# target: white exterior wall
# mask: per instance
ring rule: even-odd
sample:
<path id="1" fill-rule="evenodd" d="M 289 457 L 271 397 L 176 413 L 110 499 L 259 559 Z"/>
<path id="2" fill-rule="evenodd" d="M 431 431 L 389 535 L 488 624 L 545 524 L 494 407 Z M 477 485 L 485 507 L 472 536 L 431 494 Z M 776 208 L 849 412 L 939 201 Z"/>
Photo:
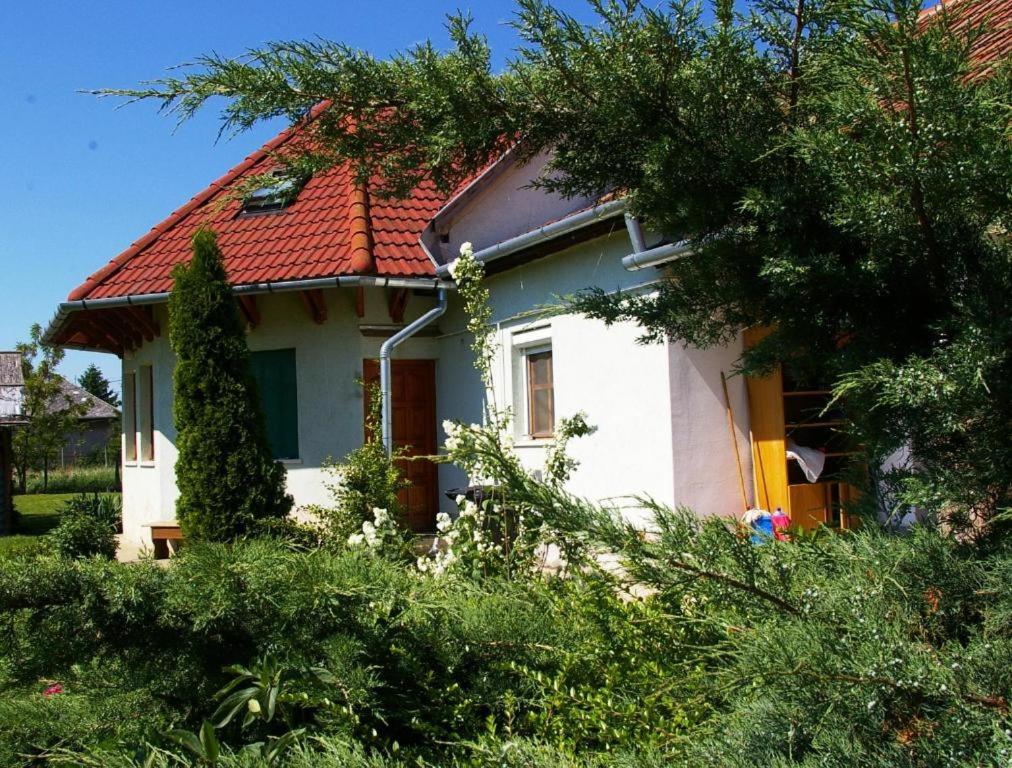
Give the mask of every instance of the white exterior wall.
<path id="1" fill-rule="evenodd" d="M 329 312 L 325 324 L 314 325 L 296 292 L 257 296 L 262 323 L 246 336 L 251 351 L 294 348 L 296 353 L 299 459 L 283 462 L 287 469 L 287 485 L 297 508 L 331 502 L 324 483 L 329 478 L 321 466 L 329 458 L 340 459 L 363 442 L 363 394 L 359 384 L 365 358 L 377 358 L 383 338 L 362 336 L 360 324 L 391 325 L 384 289 L 366 290 L 366 316 L 361 320 L 354 314 L 354 290 L 333 290 L 324 292 Z M 172 373 L 175 361 L 167 340 L 167 312 L 163 305 L 155 309 L 163 335 L 123 359 L 123 372 L 132 372 L 147 364 L 153 365 L 155 456 L 154 462 L 126 462 L 123 468 L 123 503 L 124 537 L 135 546 L 151 545 L 149 531 L 143 525 L 160 520 L 173 520 L 177 493 L 174 470 L 176 452 L 172 410 Z M 433 339 L 414 338 L 399 347 L 395 358 L 437 358 L 438 346 Z M 434 305 L 432 297 L 410 296 L 404 322 L 412 320 Z"/>
<path id="2" fill-rule="evenodd" d="M 495 397 L 498 405 L 513 408 L 517 451 L 524 465 L 535 471 L 542 466 L 550 440 L 533 440 L 524 435 L 526 422 L 523 347 L 552 344 L 556 419 L 583 411 L 597 430 L 594 434 L 571 442 L 570 452 L 581 464 L 570 481 L 569 490 L 581 496 L 626 505 L 631 494 L 646 494 L 668 504 L 675 503 L 671 430 L 672 414 L 669 384 L 669 349 L 664 345 L 637 345 L 638 328 L 629 322 L 606 327 L 603 323 L 572 314 L 549 317 L 531 316 L 531 310 L 556 302 L 554 297 L 596 284 L 607 289 L 635 287 L 641 276 L 623 270 L 619 261 L 629 248 L 624 232 L 587 243 L 491 277 L 488 282 L 500 344 L 496 365 Z M 462 330 L 463 318 L 455 300 L 442 327 L 439 417 L 478 422 L 482 412 L 481 387 L 470 363 L 469 337 Z M 441 471 L 442 488 L 467 484 L 459 471 L 445 466 Z"/>
<path id="3" fill-rule="evenodd" d="M 550 342 L 552 347 L 556 420 L 583 410 L 598 432 L 570 443 L 570 454 L 581 462 L 568 487 L 579 496 L 631 505 L 630 495 L 644 495 L 671 506 L 684 505 L 703 515 L 741 513 L 743 502 L 720 377 L 721 370 L 727 374 L 737 442 L 747 493 L 751 499 L 752 473 L 749 445 L 747 398 L 743 379 L 730 374 L 741 351 L 741 340 L 723 348 L 704 350 L 673 344 L 638 345 L 640 329 L 631 322 L 611 326 L 573 314 L 550 317 L 539 314 L 539 307 L 556 303 L 556 297 L 594 286 L 606 290 L 648 290 L 659 275 L 658 270 L 626 271 L 620 261 L 632 248 L 619 218 L 614 233 L 491 276 L 488 280 L 501 349 L 496 368 L 495 394 L 499 405 L 511 406 L 515 415 L 517 450 L 525 466 L 534 469 L 542 465 L 547 442 L 528 439 L 522 432 L 526 420 L 522 345 Z M 471 241 L 477 250 L 539 226 L 587 204 L 585 200 L 564 200 L 524 187 L 541 166 L 538 161 L 530 167 L 511 168 L 442 226 L 449 236 L 443 255 L 453 259 L 461 243 Z M 444 334 L 440 340 L 439 417 L 479 422 L 482 414 L 482 389 L 471 367 L 470 339 L 462 331 L 464 320 L 455 299 L 442 324 Z M 453 467 L 440 468 L 441 489 L 466 485 L 466 478 Z"/>
<path id="4" fill-rule="evenodd" d="M 448 242 L 440 246 L 445 260 L 452 260 L 458 255 L 461 243 L 471 241 L 476 251 L 537 228 L 548 222 L 561 218 L 592 203 L 590 198 L 561 198 L 530 187 L 531 180 L 539 175 L 548 159 L 548 155 L 541 155 L 526 165 L 508 167 L 492 182 L 479 192 L 453 215 Z"/>
<path id="5" fill-rule="evenodd" d="M 740 515 L 744 507 L 735 454 L 735 444 L 731 438 L 720 374 L 725 372 L 735 428 L 735 439 L 749 505 L 752 499 L 752 471 L 747 393 L 743 377 L 731 373 L 742 351 L 741 338 L 729 346 L 702 350 L 675 344 L 667 345 L 669 361 L 674 498 L 675 504 L 688 507 L 702 515 Z"/>

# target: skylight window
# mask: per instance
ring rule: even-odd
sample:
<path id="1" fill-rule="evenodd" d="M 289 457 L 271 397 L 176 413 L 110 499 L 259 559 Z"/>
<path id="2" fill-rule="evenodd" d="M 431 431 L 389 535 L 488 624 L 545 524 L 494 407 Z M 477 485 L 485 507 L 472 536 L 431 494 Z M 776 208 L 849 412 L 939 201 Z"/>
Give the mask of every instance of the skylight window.
<path id="1" fill-rule="evenodd" d="M 257 188 L 248 194 L 244 200 L 241 214 L 256 214 L 283 210 L 296 198 L 304 183 L 285 175 L 284 171 L 279 169 L 272 172 L 268 175 L 278 180 Z"/>

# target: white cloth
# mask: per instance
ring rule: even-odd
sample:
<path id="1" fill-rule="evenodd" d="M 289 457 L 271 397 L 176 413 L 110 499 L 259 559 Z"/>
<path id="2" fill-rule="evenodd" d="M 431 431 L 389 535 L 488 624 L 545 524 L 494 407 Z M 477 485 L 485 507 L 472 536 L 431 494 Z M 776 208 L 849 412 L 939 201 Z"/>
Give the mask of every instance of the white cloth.
<path id="1" fill-rule="evenodd" d="M 816 483 L 824 468 L 826 457 L 822 452 L 808 447 L 800 446 L 792 440 L 787 440 L 786 456 L 796 460 L 810 483 Z"/>

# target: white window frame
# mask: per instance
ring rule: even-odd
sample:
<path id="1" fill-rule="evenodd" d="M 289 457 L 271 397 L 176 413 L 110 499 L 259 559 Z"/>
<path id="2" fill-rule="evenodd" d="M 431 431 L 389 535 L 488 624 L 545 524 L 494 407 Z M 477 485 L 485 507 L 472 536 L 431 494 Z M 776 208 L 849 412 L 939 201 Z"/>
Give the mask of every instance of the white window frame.
<path id="1" fill-rule="evenodd" d="M 137 406 L 137 415 L 136 420 L 138 440 L 138 461 L 144 466 L 153 466 L 157 457 L 156 446 L 156 435 L 154 414 L 155 404 L 155 381 L 153 364 L 138 365 L 136 386 L 137 390 L 136 402 Z M 145 450 L 146 437 L 150 445 L 150 455 L 145 455 Z M 149 385 L 145 386 L 145 376 Z"/>
<path id="2" fill-rule="evenodd" d="M 538 445 L 551 444 L 554 440 L 554 424 L 552 435 L 534 437 L 531 433 L 529 391 L 529 371 L 528 360 L 529 356 L 545 352 L 553 352 L 553 391 L 555 384 L 555 375 L 554 366 L 555 360 L 551 325 L 541 324 L 514 330 L 511 335 L 513 404 L 515 419 L 516 438 L 520 441 Z"/>

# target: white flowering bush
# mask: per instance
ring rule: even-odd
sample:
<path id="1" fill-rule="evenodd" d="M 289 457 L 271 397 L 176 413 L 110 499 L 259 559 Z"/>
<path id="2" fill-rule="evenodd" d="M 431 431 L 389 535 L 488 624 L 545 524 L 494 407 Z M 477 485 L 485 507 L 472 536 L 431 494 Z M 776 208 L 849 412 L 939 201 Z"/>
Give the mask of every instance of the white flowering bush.
<path id="1" fill-rule="evenodd" d="M 410 531 L 398 523 L 397 517 L 385 508 L 374 507 L 369 517 L 363 521 L 358 529 L 348 535 L 344 543 L 347 548 L 390 560 L 409 562 L 413 555 L 413 537 Z"/>
<path id="2" fill-rule="evenodd" d="M 560 554 L 563 561 L 571 564 L 582 549 L 547 524 L 540 506 L 519 501 L 514 490 L 536 482 L 520 463 L 513 446 L 510 409 L 498 404 L 491 371 L 499 346 L 492 324 L 492 311 L 482 265 L 475 260 L 470 243 L 465 243 L 451 269 L 468 318 L 467 328 L 473 337 L 471 348 L 475 355 L 475 365 L 487 390 L 483 425 L 444 421 L 446 460 L 463 469 L 472 485 L 468 495 L 457 496 L 457 517 L 441 514 L 437 520 L 437 541 L 430 555 L 417 559 L 419 570 L 436 576 L 453 570 L 474 577 L 503 576 L 513 578 L 542 573 L 549 554 Z M 559 422 L 554 446 L 547 453 L 542 482 L 560 487 L 578 464 L 565 452 L 570 440 L 594 431 L 581 413 Z"/>

